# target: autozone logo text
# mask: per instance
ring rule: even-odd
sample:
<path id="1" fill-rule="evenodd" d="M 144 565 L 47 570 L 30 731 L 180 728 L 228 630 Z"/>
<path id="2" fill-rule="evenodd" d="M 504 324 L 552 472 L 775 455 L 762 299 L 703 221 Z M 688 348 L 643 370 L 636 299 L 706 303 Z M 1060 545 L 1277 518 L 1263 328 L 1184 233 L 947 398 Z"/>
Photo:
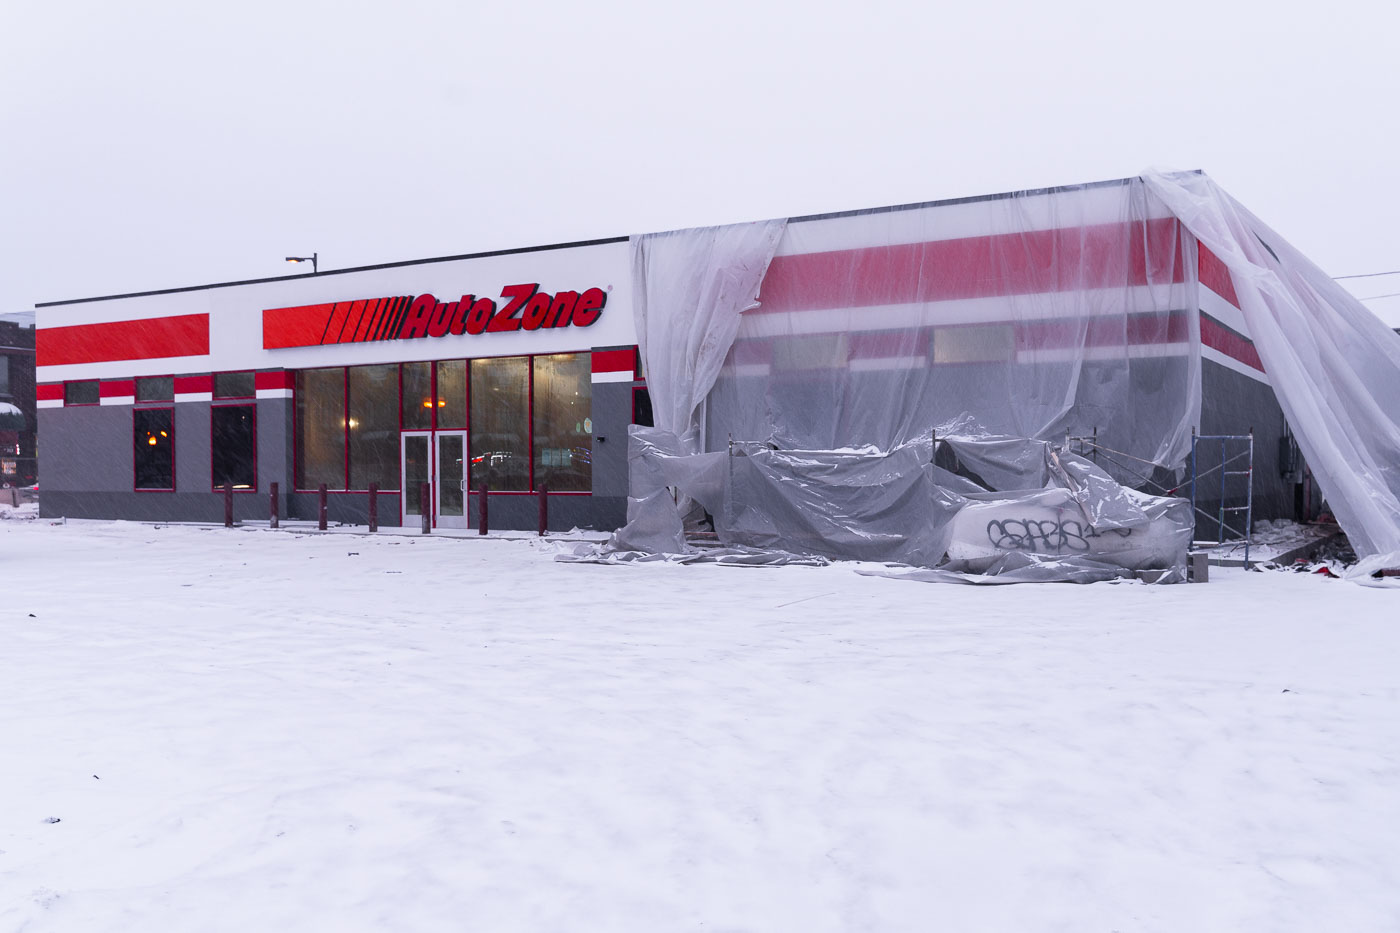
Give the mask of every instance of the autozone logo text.
<path id="1" fill-rule="evenodd" d="M 589 327 L 602 316 L 608 293 L 598 286 L 580 292 L 565 290 L 552 293 L 540 291 L 537 282 L 504 286 L 498 300 L 469 294 L 450 302 L 440 302 L 431 294 L 359 300 L 263 310 L 263 345 L 265 349 L 434 337 L 455 336 L 567 327 Z"/>

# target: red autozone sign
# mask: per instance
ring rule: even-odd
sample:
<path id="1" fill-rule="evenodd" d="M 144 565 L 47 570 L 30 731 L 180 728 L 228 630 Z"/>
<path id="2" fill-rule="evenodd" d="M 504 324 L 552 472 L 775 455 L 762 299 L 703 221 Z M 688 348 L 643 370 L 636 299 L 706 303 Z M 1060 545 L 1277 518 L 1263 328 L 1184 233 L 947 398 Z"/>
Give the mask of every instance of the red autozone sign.
<path id="1" fill-rule="evenodd" d="M 587 327 L 598 321 L 606 304 L 607 292 L 596 287 L 580 292 L 573 291 L 543 292 L 534 283 L 505 286 L 500 293 L 500 304 L 493 298 L 464 295 L 457 301 L 440 302 L 431 294 L 358 300 L 263 310 L 263 345 L 265 349 L 404 339 L 568 327 Z"/>

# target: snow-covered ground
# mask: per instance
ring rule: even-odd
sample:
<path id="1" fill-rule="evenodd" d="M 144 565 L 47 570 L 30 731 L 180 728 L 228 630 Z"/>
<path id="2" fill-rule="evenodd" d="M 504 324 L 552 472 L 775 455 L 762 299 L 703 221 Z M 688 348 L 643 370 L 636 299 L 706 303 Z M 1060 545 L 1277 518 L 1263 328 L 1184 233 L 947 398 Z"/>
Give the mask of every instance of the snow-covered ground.
<path id="1" fill-rule="evenodd" d="M 858 576 L 852 568 L 554 564 L 544 542 L 337 535 L 41 520 L 0 524 L 6 607 L 0 614 L 0 931 L 731 930 L 736 931 L 1237 931 L 1400 930 L 1400 593 L 1311 576 L 1213 568 L 1208 586 L 1087 585 L 941 586 Z"/>

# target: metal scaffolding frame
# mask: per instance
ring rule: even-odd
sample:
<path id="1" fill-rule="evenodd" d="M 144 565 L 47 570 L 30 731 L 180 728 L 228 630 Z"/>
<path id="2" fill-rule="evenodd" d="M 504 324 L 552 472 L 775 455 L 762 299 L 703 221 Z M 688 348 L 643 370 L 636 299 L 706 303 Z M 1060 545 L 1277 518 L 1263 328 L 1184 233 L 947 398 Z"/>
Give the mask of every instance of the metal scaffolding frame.
<path id="1" fill-rule="evenodd" d="M 1158 468 L 1157 464 L 1125 452 L 1107 447 L 1099 442 L 1096 428 L 1092 435 L 1066 436 L 1066 446 L 1074 453 L 1091 457 L 1095 463 L 1103 461 L 1139 481 L 1139 488 L 1150 487 L 1154 493 L 1165 496 L 1178 496 L 1189 482 L 1192 508 L 1199 530 L 1202 526 L 1201 517 L 1216 525 L 1217 533 L 1214 541 L 1197 536 L 1193 537 L 1192 546 L 1217 546 L 1229 540 L 1243 542 L 1245 567 L 1249 567 L 1249 553 L 1252 541 L 1252 521 L 1254 436 L 1252 430 L 1246 435 L 1198 435 L 1193 426 L 1189 472 L 1185 481 L 1169 489 L 1152 479 L 1152 472 Z M 1202 480 L 1219 471 L 1219 501 L 1214 515 L 1199 507 L 1198 489 Z M 1201 442 L 1219 442 L 1221 463 L 1201 471 L 1198 449 Z M 1245 504 L 1240 506 L 1226 506 L 1229 477 L 1245 477 L 1244 490 L 1235 492 L 1236 497 L 1243 496 Z M 1245 512 L 1244 528 L 1238 528 L 1228 522 L 1226 513 Z M 1226 468 L 1242 460 L 1244 468 L 1231 470 Z M 1244 448 L 1231 453 L 1230 446 L 1235 443 L 1243 444 Z M 1132 461 L 1142 466 L 1131 466 L 1123 460 Z M 1236 537 L 1226 539 L 1227 531 Z"/>
<path id="2" fill-rule="evenodd" d="M 1193 513 L 1216 523 L 1218 532 L 1214 541 L 1193 540 L 1193 544 L 1217 546 L 1226 542 L 1225 532 L 1228 531 L 1239 537 L 1230 540 L 1242 540 L 1244 545 L 1244 566 L 1249 568 L 1249 554 L 1252 538 L 1252 521 L 1254 436 L 1252 430 L 1246 435 L 1197 435 L 1193 427 L 1191 459 L 1191 497 Z M 1198 487 L 1200 480 L 1219 470 L 1219 499 L 1215 516 L 1198 507 Z M 1202 473 L 1199 468 L 1198 450 L 1201 442 L 1216 442 L 1220 444 L 1220 463 Z M 1227 506 L 1227 480 L 1231 476 L 1245 478 L 1244 498 L 1246 504 L 1239 506 Z M 1233 527 L 1226 520 L 1226 513 L 1245 512 L 1244 529 Z M 1231 454 L 1228 448 L 1232 442 L 1245 444 L 1244 449 Z M 1242 460 L 1245 468 L 1232 470 L 1226 468 Z"/>

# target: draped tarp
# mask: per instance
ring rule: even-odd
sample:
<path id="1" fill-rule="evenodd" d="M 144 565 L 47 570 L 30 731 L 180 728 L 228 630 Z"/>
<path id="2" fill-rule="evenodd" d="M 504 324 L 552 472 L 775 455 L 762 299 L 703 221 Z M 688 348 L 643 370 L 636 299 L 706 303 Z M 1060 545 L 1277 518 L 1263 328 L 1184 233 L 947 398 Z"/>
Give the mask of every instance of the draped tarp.
<path id="1" fill-rule="evenodd" d="M 745 314 L 706 406 L 708 449 L 718 449 L 726 439 L 771 442 L 779 448 L 817 450 L 871 446 L 884 451 L 928 434 L 935 426 L 968 411 L 989 431 L 1011 437 L 1062 441 L 1065 435 L 1096 435 L 1102 444 L 1140 459 L 1146 473 L 1183 464 L 1200 411 L 1200 353 L 1195 244 L 1140 178 L 1118 182 L 790 221 L 764 279 L 757 307 Z"/>
<path id="2" fill-rule="evenodd" d="M 635 327 L 651 400 L 656 432 L 650 443 L 662 445 L 667 456 L 700 455 L 705 448 L 700 413 L 740 325 L 741 314 L 757 305 L 757 293 L 787 221 L 769 221 L 676 231 L 631 237 Z M 622 549 L 684 550 L 683 517 L 695 511 L 690 500 L 635 474 L 630 479 L 628 525 L 615 536 L 611 546 Z M 642 445 L 647 444 L 645 431 L 640 436 Z"/>
<path id="3" fill-rule="evenodd" d="M 1303 451 L 1358 552 L 1400 564 L 1400 338 L 1203 176 L 1150 175 L 1116 182 L 635 238 L 633 244 L 639 336 L 658 426 L 631 433 L 629 523 L 612 541 L 614 551 L 687 552 L 678 503 L 704 507 L 722 544 L 1038 579 L 1096 579 L 1108 572 L 1162 569 L 1179 578 L 1192 525 L 1189 504 L 1126 489 L 1182 470 L 1202 408 L 1198 239 L 1230 268 L 1250 333 Z M 1088 436 L 1117 455 L 1102 466 L 1072 455 L 1072 436 Z"/>
<path id="4" fill-rule="evenodd" d="M 1400 337 L 1336 282 L 1203 174 L 1149 172 L 1144 176 L 1151 190 L 1227 268 L 1249 333 L 1283 411 L 1312 472 L 1352 546 L 1364 560 L 1356 569 L 1359 577 L 1382 567 L 1400 567 Z"/>
<path id="5" fill-rule="evenodd" d="M 1152 570 L 1161 581 L 1183 581 L 1192 527 L 1190 504 L 1186 500 L 1154 497 L 1123 488 L 1093 462 L 1046 441 L 990 434 L 967 415 L 885 452 L 872 447 L 817 451 L 777 449 L 768 444 L 732 443 L 720 451 L 687 455 L 673 433 L 633 426 L 629 443 L 633 517 L 600 554 L 570 554 L 566 559 L 635 560 L 638 553 L 683 555 L 689 561 L 698 551 L 686 543 L 671 497 L 692 498 L 712 514 L 717 541 L 726 548 L 783 555 L 783 563 L 794 554 L 908 565 L 983 576 L 1009 573 L 1008 582 L 1046 579 L 1087 582 Z M 937 574 L 919 579 L 949 580 Z"/>
<path id="6" fill-rule="evenodd" d="M 741 314 L 756 305 L 757 293 L 787 222 L 780 219 L 753 223 L 691 229 L 632 237 L 631 242 L 636 330 L 656 426 L 677 436 L 690 453 L 700 451 L 698 411 L 711 389 L 740 326 Z"/>

